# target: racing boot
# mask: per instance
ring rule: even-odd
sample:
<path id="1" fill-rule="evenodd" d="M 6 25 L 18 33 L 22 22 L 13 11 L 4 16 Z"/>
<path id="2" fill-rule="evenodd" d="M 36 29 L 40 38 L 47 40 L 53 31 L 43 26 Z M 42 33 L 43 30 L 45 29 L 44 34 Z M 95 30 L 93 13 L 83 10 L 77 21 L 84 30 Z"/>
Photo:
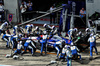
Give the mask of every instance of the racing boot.
<path id="1" fill-rule="evenodd" d="M 44 56 L 42 55 L 44 54 L 40 53 L 41 56 Z"/>
<path id="2" fill-rule="evenodd" d="M 6 48 L 10 48 L 10 46 L 6 45 Z"/>
<path id="3" fill-rule="evenodd" d="M 98 53 L 95 54 L 98 55 Z"/>
<path id="4" fill-rule="evenodd" d="M 4 41 L 4 39 L 2 38 L 0 39 Z"/>
<path id="5" fill-rule="evenodd" d="M 62 58 L 61 62 L 65 62 L 67 60 L 63 59 Z"/>
<path id="6" fill-rule="evenodd" d="M 34 56 L 34 53 L 32 53 L 32 56 Z"/>
<path id="7" fill-rule="evenodd" d="M 89 60 L 93 60 L 93 59 L 92 55 L 89 59 Z"/>
<path id="8" fill-rule="evenodd" d="M 45 57 L 47 54 L 47 52 L 45 52 Z"/>
<path id="9" fill-rule="evenodd" d="M 83 64 L 82 58 L 80 61 L 81 64 Z"/>
<path id="10" fill-rule="evenodd" d="M 54 60 L 58 61 L 62 60 L 58 57 Z"/>

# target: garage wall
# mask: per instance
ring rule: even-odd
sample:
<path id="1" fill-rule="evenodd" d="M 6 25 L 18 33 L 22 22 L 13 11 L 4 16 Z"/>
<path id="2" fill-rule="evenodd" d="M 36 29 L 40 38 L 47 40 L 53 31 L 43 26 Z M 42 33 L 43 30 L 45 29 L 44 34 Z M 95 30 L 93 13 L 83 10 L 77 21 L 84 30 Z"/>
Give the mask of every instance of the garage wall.
<path id="1" fill-rule="evenodd" d="M 94 13 L 96 12 L 94 11 L 100 12 L 100 0 L 86 0 L 86 7 L 87 17 L 89 15 L 90 16 Z"/>
<path id="2" fill-rule="evenodd" d="M 93 13 L 98 12 L 100 12 L 100 0 L 86 0 L 86 15 L 87 25 L 88 27 L 88 17 L 90 17 Z"/>
<path id="3" fill-rule="evenodd" d="M 8 20 L 8 15 L 11 14 L 13 14 L 13 18 L 12 22 L 17 23 L 18 23 L 20 19 L 19 16 L 19 8 L 18 3 L 19 5 L 19 0 L 4 0 L 4 9 L 8 10 L 7 18 Z M 20 1 L 21 1 L 22 0 L 20 0 Z"/>

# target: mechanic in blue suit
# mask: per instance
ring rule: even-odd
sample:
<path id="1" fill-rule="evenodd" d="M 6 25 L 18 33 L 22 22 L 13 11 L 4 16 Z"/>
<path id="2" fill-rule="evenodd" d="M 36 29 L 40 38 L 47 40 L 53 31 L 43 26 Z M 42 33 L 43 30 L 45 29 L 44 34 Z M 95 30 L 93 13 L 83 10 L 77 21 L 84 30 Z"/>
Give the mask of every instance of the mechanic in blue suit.
<path id="1" fill-rule="evenodd" d="M 65 44 L 67 43 L 63 43 L 62 46 L 62 52 L 61 52 L 58 60 L 63 59 L 64 62 L 65 56 Z"/>
<path id="2" fill-rule="evenodd" d="M 59 58 L 59 59 L 63 59 L 61 58 L 65 59 L 65 55 L 67 55 L 66 59 L 67 61 L 67 66 L 71 66 L 72 59 L 72 55 L 71 48 L 69 45 L 65 45 L 62 50 L 62 52 Z"/>
<path id="3" fill-rule="evenodd" d="M 18 36 L 16 35 L 12 35 L 11 38 L 12 48 L 13 50 L 16 46 L 17 40 L 18 40 Z"/>
<path id="4" fill-rule="evenodd" d="M 3 32 L 3 34 L 6 34 L 4 29 L 8 26 L 8 22 L 4 22 L 0 27 L 0 36 Z"/>
<path id="5" fill-rule="evenodd" d="M 20 33 L 22 33 L 23 35 L 24 31 L 23 28 L 20 26 L 18 26 L 17 32 Z"/>
<path id="6" fill-rule="evenodd" d="M 15 26 L 14 25 L 13 30 L 14 35 L 16 35 L 18 27 L 19 26 Z"/>
<path id="7" fill-rule="evenodd" d="M 66 58 L 67 62 L 67 66 L 72 66 L 72 54 L 70 46 L 67 46 L 66 44 L 65 48 L 65 52 L 67 56 Z"/>
<path id="8" fill-rule="evenodd" d="M 28 49 L 32 49 L 31 50 L 32 55 L 34 55 L 34 49 L 35 48 L 36 48 L 36 47 L 32 41 L 30 37 L 28 38 L 27 39 L 24 45 L 24 47 L 25 53 L 28 47 Z M 28 45 L 30 44 L 34 46 L 34 47 L 34 48 L 32 46 Z"/>
<path id="9" fill-rule="evenodd" d="M 8 34 L 4 34 L 2 38 L 2 39 L 6 41 L 7 43 L 6 47 L 8 47 L 9 49 L 10 45 L 9 47 L 11 37 L 12 36 Z"/>
<path id="10" fill-rule="evenodd" d="M 76 28 L 72 29 L 71 28 L 68 32 L 69 40 L 72 40 L 76 35 L 78 31 L 78 29 Z"/>
<path id="11" fill-rule="evenodd" d="M 60 52 L 60 48 L 58 46 L 54 46 L 57 51 L 57 59 L 58 57 Z"/>
<path id="12" fill-rule="evenodd" d="M 50 25 L 44 24 L 43 27 L 47 29 L 45 30 L 52 30 L 52 27 Z"/>
<path id="13" fill-rule="evenodd" d="M 34 27 L 33 24 L 29 24 L 25 26 L 25 30 L 26 29 L 28 34 L 32 32 L 32 28 Z"/>
<path id="14" fill-rule="evenodd" d="M 54 26 L 50 27 L 52 28 L 51 33 L 53 33 L 53 35 L 57 34 L 58 31 L 56 27 Z"/>
<path id="15" fill-rule="evenodd" d="M 96 46 L 96 36 L 92 34 L 90 34 L 90 38 L 88 40 L 90 43 L 90 58 L 88 59 L 92 60 L 93 58 L 93 53 L 92 55 L 93 48 L 95 48 L 95 52 L 98 56 L 98 54 Z"/>
<path id="16" fill-rule="evenodd" d="M 79 49 L 75 46 L 74 45 L 72 41 L 71 46 L 71 51 L 73 56 L 76 55 L 80 56 L 80 60 L 82 60 L 81 57 L 82 56 L 78 53 Z"/>
<path id="17" fill-rule="evenodd" d="M 43 32 L 42 31 L 37 25 L 35 29 L 33 32 L 37 34 L 39 36 L 40 34 L 41 36 Z"/>
<path id="18" fill-rule="evenodd" d="M 45 24 L 42 26 L 45 28 L 45 32 L 46 30 L 48 35 L 51 31 L 52 29 L 53 28 L 49 25 Z"/>
<path id="19" fill-rule="evenodd" d="M 17 49 L 15 50 L 13 55 L 11 56 L 22 53 L 24 51 L 21 50 L 23 46 L 22 43 L 23 42 L 18 39 Z"/>
<path id="20" fill-rule="evenodd" d="M 64 59 L 65 56 L 65 53 L 63 53 L 63 50 L 65 45 L 67 43 L 63 40 L 63 41 L 61 41 L 61 44 L 59 46 L 56 46 L 56 44 L 54 44 L 54 48 L 57 50 L 57 59 L 60 59 L 63 58 Z M 58 57 L 59 55 L 60 54 L 60 57 Z M 62 51 L 62 52 L 61 51 Z M 61 53 L 61 54 L 60 53 Z"/>
<path id="21" fill-rule="evenodd" d="M 69 40 L 72 40 L 72 35 L 73 29 L 70 29 L 68 32 Z"/>
<path id="22" fill-rule="evenodd" d="M 46 33 L 48 32 L 44 31 L 43 34 L 42 40 L 40 41 L 41 47 L 41 56 L 44 48 L 45 54 L 46 56 L 46 52 L 47 44 L 46 46 L 47 42 L 48 36 Z"/>

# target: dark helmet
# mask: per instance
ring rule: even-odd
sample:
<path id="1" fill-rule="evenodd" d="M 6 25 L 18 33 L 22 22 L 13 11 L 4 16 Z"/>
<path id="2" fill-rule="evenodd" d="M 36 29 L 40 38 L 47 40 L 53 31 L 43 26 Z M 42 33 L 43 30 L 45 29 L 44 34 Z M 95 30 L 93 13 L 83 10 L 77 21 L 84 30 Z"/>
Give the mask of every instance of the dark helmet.
<path id="1" fill-rule="evenodd" d="M 62 48 L 65 46 L 66 42 L 64 41 L 62 41 Z"/>

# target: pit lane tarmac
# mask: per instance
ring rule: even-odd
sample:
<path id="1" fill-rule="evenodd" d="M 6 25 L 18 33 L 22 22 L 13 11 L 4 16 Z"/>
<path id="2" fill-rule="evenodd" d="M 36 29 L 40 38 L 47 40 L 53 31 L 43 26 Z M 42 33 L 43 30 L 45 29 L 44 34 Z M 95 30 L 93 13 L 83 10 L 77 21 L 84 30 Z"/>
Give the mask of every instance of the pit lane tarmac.
<path id="1" fill-rule="evenodd" d="M 67 64 L 67 62 L 65 62 L 57 61 L 57 63 L 51 64 L 50 63 L 51 61 L 56 59 L 56 53 L 54 52 L 48 52 L 46 56 L 45 55 L 41 56 L 40 55 L 40 50 L 37 50 L 34 56 L 30 55 L 32 54 L 30 53 L 25 54 L 22 56 L 24 59 L 15 60 L 11 58 L 5 58 L 6 53 L 7 54 L 10 54 L 11 50 L 12 49 L 7 49 L 5 46 L 6 44 L 7 43 L 2 41 L 2 44 L 0 41 L 0 66 L 10 65 L 14 66 L 12 65 L 17 66 L 58 66 L 56 65 L 61 66 L 66 66 Z M 100 52 L 99 55 L 96 55 L 93 51 L 93 56 L 94 58 L 91 62 L 89 59 L 89 49 L 86 49 L 85 51 L 81 53 L 82 57 L 83 64 L 81 64 L 79 60 L 72 60 L 72 66 L 99 66 L 100 64 Z M 100 51 L 100 45 L 98 42 L 97 47 L 98 51 Z"/>
<path id="2" fill-rule="evenodd" d="M 0 66 L 4 66 L 8 65 L 13 66 L 58 66 L 56 65 L 61 66 L 66 66 L 67 64 L 67 62 L 65 62 L 57 61 L 57 63 L 51 64 L 50 63 L 51 61 L 56 59 L 56 53 L 54 52 L 48 52 L 46 56 L 45 55 L 41 56 L 40 55 L 40 50 L 36 51 L 35 55 L 33 56 L 32 57 L 31 53 L 24 54 L 22 57 L 25 59 L 15 60 L 11 58 L 5 58 L 6 53 L 7 54 L 10 54 L 11 53 L 11 49 L 7 49 L 6 46 L 6 42 L 5 42 L 0 39 L 0 60 Z M 72 66 L 100 66 L 100 41 L 98 38 L 97 43 L 97 49 L 99 53 L 99 55 L 96 55 L 93 51 L 93 56 L 94 58 L 91 62 L 89 59 L 90 55 L 89 57 L 89 48 L 85 50 L 85 51 L 81 53 L 82 57 L 83 64 L 81 64 L 79 60 L 72 60 Z M 1 38 L 3 36 L 0 37 Z"/>

